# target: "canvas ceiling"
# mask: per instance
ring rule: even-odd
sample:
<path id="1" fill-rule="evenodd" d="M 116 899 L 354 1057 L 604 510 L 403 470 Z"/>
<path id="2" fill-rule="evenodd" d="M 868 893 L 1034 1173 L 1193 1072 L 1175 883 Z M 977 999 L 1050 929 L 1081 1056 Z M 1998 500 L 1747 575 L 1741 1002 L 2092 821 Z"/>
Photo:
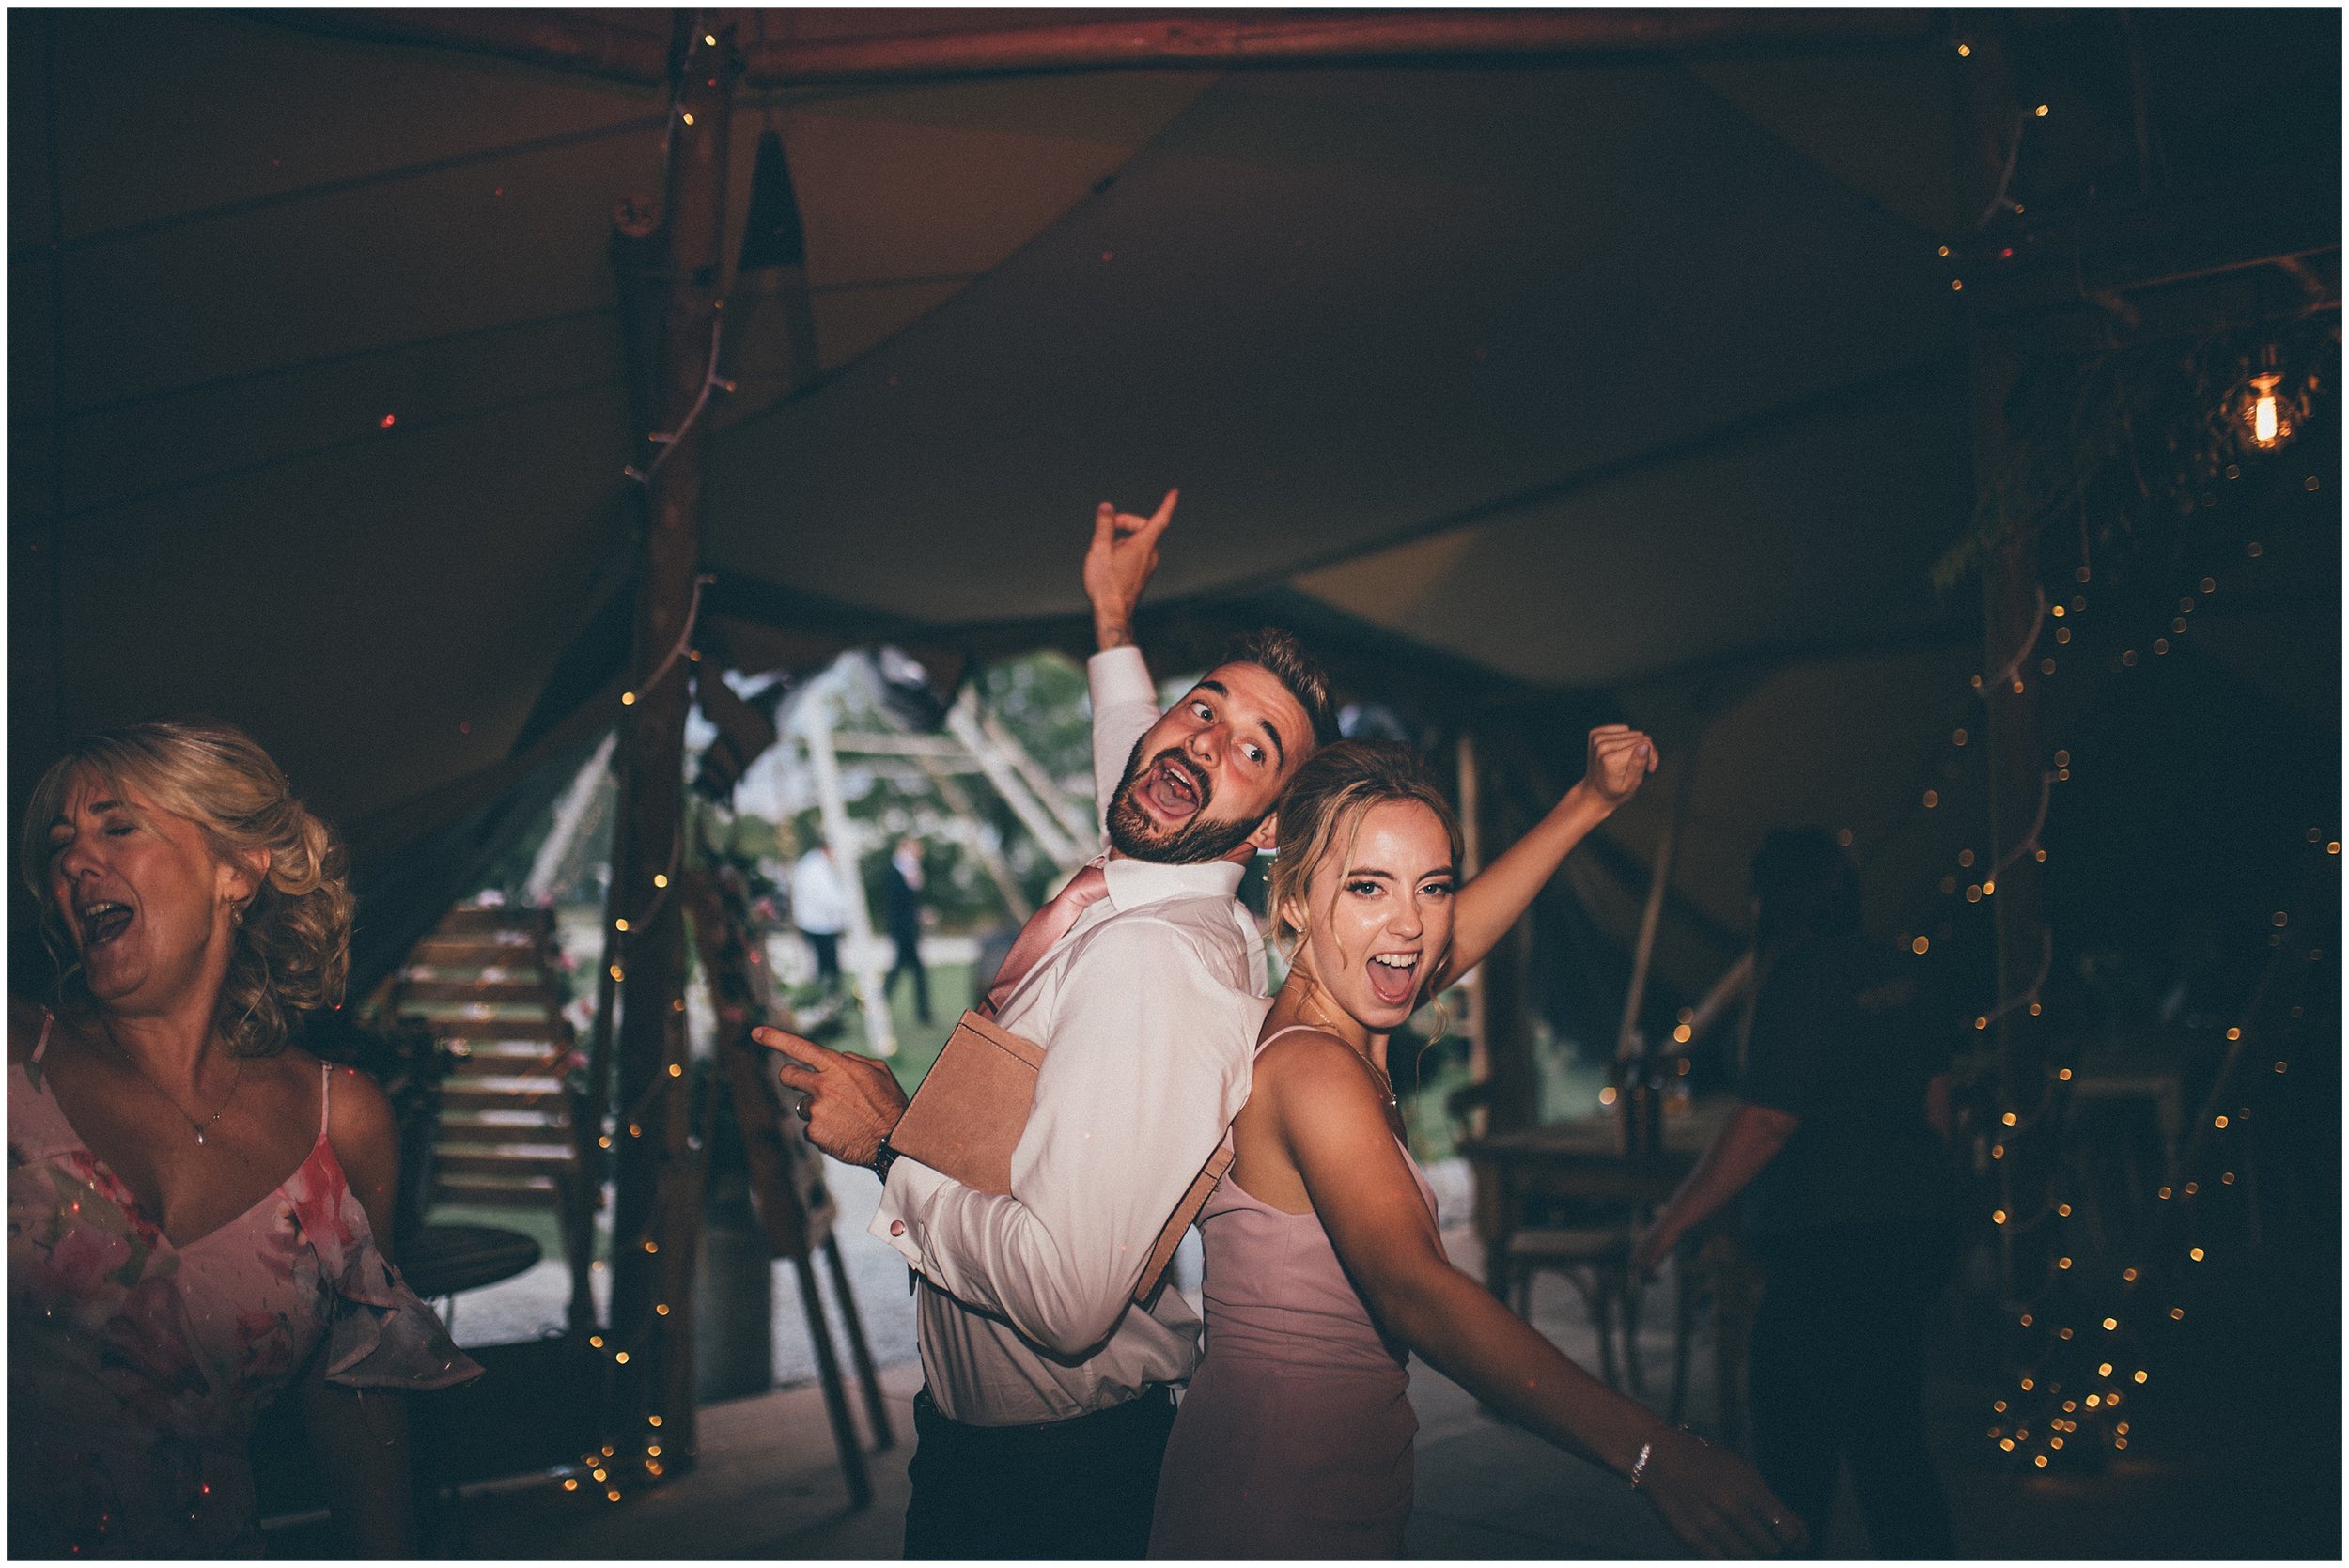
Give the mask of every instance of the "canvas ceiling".
<path id="1" fill-rule="evenodd" d="M 1699 60 L 1612 56 L 1572 65 L 1079 74 L 752 96 L 736 109 L 730 219 L 739 234 L 761 130 L 782 136 L 806 236 L 805 315 L 787 272 L 737 278 L 705 519 L 706 564 L 742 603 L 794 604 L 941 644 L 1081 616 L 1075 558 L 1097 499 L 1142 506 L 1171 484 L 1187 496 L 1157 595 L 1176 603 L 1287 587 L 1357 624 L 1535 688 L 1632 690 L 1678 674 L 1912 647 L 1882 680 L 1936 678 L 1972 639 L 1970 605 L 1936 602 L 1924 573 L 1968 508 L 1959 322 L 1934 237 L 1955 223 L 1948 64 L 1937 49 L 1827 48 Z M 423 847 L 511 784 L 578 697 L 555 676 L 629 575 L 639 497 L 621 466 L 640 458 L 607 245 L 614 203 L 658 189 L 663 95 L 438 49 L 319 36 L 253 12 L 14 11 L 9 16 L 10 799 L 70 733 L 154 712 L 199 708 L 245 722 L 380 864 Z M 769 10 L 739 25 L 841 33 L 941 25 L 940 14 Z M 1738 808 L 1807 804 L 1799 775 L 1760 743 L 1736 768 L 1781 779 Z M 2090 163 L 2119 132 L 2085 101 L 2061 132 Z M 1871 720 L 1922 730 L 1921 704 L 1869 695 Z M 1812 693 L 1832 728 L 1843 682 Z"/>

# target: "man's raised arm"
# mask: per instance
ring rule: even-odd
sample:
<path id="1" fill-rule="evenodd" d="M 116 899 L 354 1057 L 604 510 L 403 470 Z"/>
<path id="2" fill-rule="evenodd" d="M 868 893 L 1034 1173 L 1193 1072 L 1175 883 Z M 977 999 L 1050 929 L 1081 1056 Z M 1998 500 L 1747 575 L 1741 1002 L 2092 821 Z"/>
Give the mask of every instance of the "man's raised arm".
<path id="1" fill-rule="evenodd" d="M 1097 648 L 1087 667 L 1093 711 L 1097 822 L 1104 831 L 1109 800 L 1123 779 L 1134 744 L 1159 717 L 1155 690 L 1132 630 L 1139 601 L 1159 563 L 1158 541 L 1171 521 L 1179 492 L 1171 489 L 1149 519 L 1118 512 L 1109 501 L 1097 507 L 1094 535 L 1084 561 L 1083 582 L 1093 611 Z"/>

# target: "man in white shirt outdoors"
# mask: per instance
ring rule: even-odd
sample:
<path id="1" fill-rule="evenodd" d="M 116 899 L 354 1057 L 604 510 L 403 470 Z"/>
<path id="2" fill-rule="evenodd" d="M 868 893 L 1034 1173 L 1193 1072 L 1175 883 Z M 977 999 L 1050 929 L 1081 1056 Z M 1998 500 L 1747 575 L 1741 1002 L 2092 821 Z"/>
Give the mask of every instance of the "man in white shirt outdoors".
<path id="1" fill-rule="evenodd" d="M 793 922 L 814 952 L 817 982 L 825 986 L 838 986 L 841 976 L 838 955 L 840 936 L 848 924 L 847 895 L 828 845 L 817 844 L 797 861 L 791 877 L 791 911 Z"/>
<path id="2" fill-rule="evenodd" d="M 1019 943 L 995 986 L 1001 1026 L 1046 1048 L 1030 1119 L 1013 1157 L 1010 1195 L 983 1194 L 888 1151 L 885 1140 L 907 1101 L 886 1066 L 767 1030 L 758 1037 L 793 1058 L 779 1079 L 801 1094 L 812 1141 L 836 1158 L 879 1169 L 886 1186 L 875 1226 L 920 1275 L 917 1324 L 926 1386 L 918 1398 L 906 1557 L 1140 1558 L 1146 1545 L 1159 1469 L 1174 1412 L 1171 1387 L 1187 1379 L 1199 1358 L 1199 1321 L 1174 1290 L 1162 1290 L 1146 1312 L 1130 1301 L 1151 1244 L 1247 1096 L 1253 1040 L 1268 1004 L 1262 937 L 1235 894 L 1248 861 L 1274 841 L 1273 804 L 1310 750 L 1336 735 L 1326 677 L 1284 633 L 1255 633 L 1161 715 L 1130 622 L 1176 498 L 1173 492 L 1148 520 L 1100 507 L 1083 574 L 1101 649 L 1090 662 L 1097 789 L 1112 850 L 1054 902 L 1093 900 L 1023 973 Z"/>

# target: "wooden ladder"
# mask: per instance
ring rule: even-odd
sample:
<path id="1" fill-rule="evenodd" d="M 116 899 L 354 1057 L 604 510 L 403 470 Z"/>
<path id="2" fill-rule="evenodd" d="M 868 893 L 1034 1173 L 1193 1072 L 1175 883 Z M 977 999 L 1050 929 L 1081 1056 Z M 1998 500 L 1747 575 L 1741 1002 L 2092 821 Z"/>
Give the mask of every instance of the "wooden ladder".
<path id="1" fill-rule="evenodd" d="M 576 1065 L 574 1032 L 562 1012 L 567 997 L 558 969 L 552 910 L 523 907 L 454 908 L 411 953 L 390 998 L 394 1012 L 428 1022 L 444 1050 L 448 1071 L 443 1081 L 433 1201 L 477 1206 L 544 1208 L 566 1218 L 577 1159 L 566 1075 Z"/>

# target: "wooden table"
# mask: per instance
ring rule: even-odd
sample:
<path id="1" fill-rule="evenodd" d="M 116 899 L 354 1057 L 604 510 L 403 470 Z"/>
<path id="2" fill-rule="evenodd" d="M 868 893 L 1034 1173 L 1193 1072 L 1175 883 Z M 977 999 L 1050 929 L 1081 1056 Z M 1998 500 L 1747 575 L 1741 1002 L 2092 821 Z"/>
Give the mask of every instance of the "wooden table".
<path id="1" fill-rule="evenodd" d="M 526 1234 L 500 1227 L 465 1224 L 428 1224 L 419 1228 L 401 1254 L 402 1276 L 412 1291 L 425 1300 L 443 1299 L 451 1302 L 457 1294 L 496 1283 L 520 1275 L 537 1265 L 543 1253 L 539 1243 Z"/>
<path id="2" fill-rule="evenodd" d="M 1476 1185 L 1475 1225 L 1486 1250 L 1487 1287 L 1506 1303 L 1518 1264 L 1515 1243 L 1522 1230 L 1532 1239 L 1525 1218 L 1530 1204 L 1545 1199 L 1577 1203 L 1602 1209 L 1626 1238 L 1674 1192 L 1735 1106 L 1734 1099 L 1700 1101 L 1690 1112 L 1663 1118 L 1663 1148 L 1636 1158 L 1622 1151 L 1621 1123 L 1613 1111 L 1469 1140 L 1459 1151 L 1470 1163 Z M 1627 1370 L 1635 1391 L 1641 1384 L 1636 1350 L 1638 1281 L 1628 1279 L 1627 1245 L 1623 1259 Z M 1675 1347 L 1674 1412 L 1686 1394 L 1686 1290 Z M 1600 1324 L 1603 1368 L 1611 1373 L 1606 1324 Z"/>
<path id="3" fill-rule="evenodd" d="M 1691 1112 L 1663 1118 L 1663 1148 L 1637 1159 L 1623 1153 L 1619 1120 L 1612 1111 L 1469 1140 L 1460 1146 L 1479 1183 L 1478 1230 L 1488 1247 L 1505 1241 L 1529 1198 L 1552 1198 L 1655 1206 L 1670 1196 L 1728 1118 L 1735 1101 L 1724 1098 L 1698 1102 Z"/>

